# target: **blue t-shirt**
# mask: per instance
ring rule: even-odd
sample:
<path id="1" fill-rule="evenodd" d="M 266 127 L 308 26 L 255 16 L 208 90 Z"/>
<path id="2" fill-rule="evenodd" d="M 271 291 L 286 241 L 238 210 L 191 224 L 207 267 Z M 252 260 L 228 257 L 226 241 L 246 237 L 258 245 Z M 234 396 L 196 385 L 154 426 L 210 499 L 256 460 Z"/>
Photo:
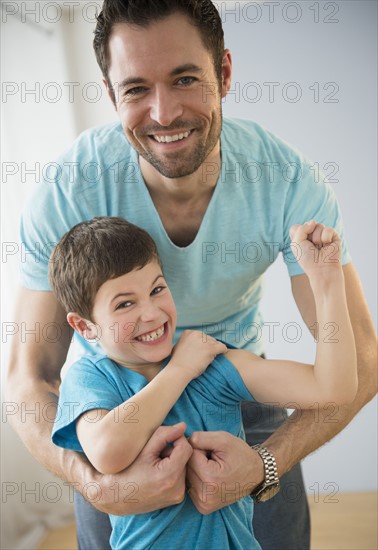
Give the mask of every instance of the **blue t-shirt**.
<path id="1" fill-rule="evenodd" d="M 144 549 L 165 550 L 173 548 L 184 550 L 259 550 L 260 546 L 254 537 L 252 525 L 253 501 L 249 496 L 210 515 L 200 515 L 187 494 L 183 503 L 149 513 L 132 516 L 110 516 L 112 526 L 111 545 L 113 549 Z M 140 374 L 118 365 L 103 354 L 93 357 L 83 357 L 70 368 L 61 385 L 58 411 L 53 432 L 53 440 L 58 446 L 83 452 L 76 434 L 76 420 L 82 413 L 98 408 L 111 410 L 129 399 L 147 385 L 147 380 Z M 184 420 L 187 424 L 186 436 L 190 436 L 193 431 L 211 431 L 224 430 L 238 437 L 244 437 L 241 420 L 240 401 L 253 399 L 238 372 L 225 355 L 219 355 L 201 376 L 191 381 L 167 416 L 163 424 L 171 425 Z M 130 406 L 129 422 L 137 421 L 137 412 Z M 131 487 L 130 498 L 138 499 L 137 487 Z M 217 490 L 227 490 L 221 487 Z M 210 486 L 209 491 L 215 490 Z"/>
<path id="2" fill-rule="evenodd" d="M 25 251 L 25 260 L 22 264 L 22 282 L 25 287 L 37 290 L 50 290 L 47 275 L 48 261 L 52 248 L 69 229 L 79 222 L 98 216 L 120 216 L 147 230 L 155 240 L 163 263 L 165 275 L 177 306 L 178 322 L 176 337 L 186 328 L 201 330 L 238 347 L 246 347 L 258 355 L 264 351 L 261 335 L 262 320 L 259 305 L 262 294 L 263 275 L 281 251 L 291 276 L 302 272 L 290 249 L 289 229 L 291 225 L 313 219 L 337 229 L 344 243 L 343 264 L 351 261 L 345 247 L 340 211 L 332 188 L 319 176 L 311 163 L 283 141 L 252 121 L 224 119 L 221 137 L 221 173 L 198 232 L 193 242 L 185 247 L 176 247 L 167 234 L 141 175 L 137 154 L 128 143 L 119 122 L 85 131 L 46 174 L 30 201 L 24 213 L 21 228 L 21 237 Z M 87 353 L 97 353 L 99 349 L 80 339 Z"/>

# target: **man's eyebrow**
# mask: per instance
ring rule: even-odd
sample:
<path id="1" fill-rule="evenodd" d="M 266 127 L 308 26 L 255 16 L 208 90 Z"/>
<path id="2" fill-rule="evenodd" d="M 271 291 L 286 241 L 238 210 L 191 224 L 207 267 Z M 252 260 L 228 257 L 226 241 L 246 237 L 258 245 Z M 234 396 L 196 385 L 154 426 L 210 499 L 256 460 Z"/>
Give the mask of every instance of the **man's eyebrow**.
<path id="1" fill-rule="evenodd" d="M 123 292 L 119 293 L 112 298 L 111 303 L 115 301 L 117 298 L 124 297 L 132 296 L 135 293 L 131 292 Z M 151 284 L 151 286 L 152 288 L 159 278 L 164 278 L 163 274 L 159 274 L 153 281 Z"/>
<path id="2" fill-rule="evenodd" d="M 170 76 L 176 76 L 183 73 L 188 72 L 195 72 L 197 73 L 203 71 L 200 67 L 194 64 L 188 63 L 175 68 L 170 72 Z M 136 77 L 131 76 L 126 78 L 119 84 L 119 89 L 123 89 L 130 85 L 143 84 L 147 83 L 147 79 L 140 77 Z"/>
<path id="3" fill-rule="evenodd" d="M 147 80 L 141 77 L 127 77 L 129 78 L 125 78 L 119 85 L 119 89 L 123 89 L 130 85 L 139 84 L 143 84 L 147 82 Z"/>
<path id="4" fill-rule="evenodd" d="M 177 67 L 171 71 L 170 75 L 172 76 L 176 76 L 183 73 L 188 72 L 195 72 L 197 73 L 202 71 L 202 69 L 198 66 L 194 64 L 189 63 Z"/>

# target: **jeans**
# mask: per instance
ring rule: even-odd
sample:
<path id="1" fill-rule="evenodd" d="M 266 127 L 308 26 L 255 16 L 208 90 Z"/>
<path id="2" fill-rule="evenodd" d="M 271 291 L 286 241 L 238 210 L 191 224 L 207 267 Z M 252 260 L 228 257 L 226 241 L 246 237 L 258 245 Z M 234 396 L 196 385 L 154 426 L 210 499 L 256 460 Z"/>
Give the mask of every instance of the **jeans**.
<path id="1" fill-rule="evenodd" d="M 310 527 L 309 510 L 300 465 L 298 464 L 280 479 L 281 488 L 279 493 L 269 501 L 255 504 L 254 509 L 253 526 L 255 535 L 263 550 L 308 550 L 310 546 Z M 110 550 L 109 541 L 111 530 L 110 522 L 107 515 L 98 511 L 80 495 L 75 492 L 75 509 L 79 550 Z M 252 402 L 243 402 L 242 407 L 242 413 L 247 442 L 251 445 L 264 441 L 287 418 L 286 411 Z"/>

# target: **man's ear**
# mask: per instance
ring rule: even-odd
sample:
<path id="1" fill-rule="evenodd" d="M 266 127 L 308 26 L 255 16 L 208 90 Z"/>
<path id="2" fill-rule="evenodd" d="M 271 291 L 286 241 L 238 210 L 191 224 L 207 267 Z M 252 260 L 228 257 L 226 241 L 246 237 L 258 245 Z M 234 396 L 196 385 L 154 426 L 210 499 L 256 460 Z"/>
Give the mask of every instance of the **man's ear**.
<path id="1" fill-rule="evenodd" d="M 106 79 L 103 79 L 102 81 L 104 85 L 108 96 L 116 111 L 117 111 L 117 109 L 115 93 L 117 93 L 113 90 L 115 89 L 111 90 Z"/>
<path id="2" fill-rule="evenodd" d="M 98 328 L 95 324 L 90 321 L 85 319 L 75 312 L 69 312 L 67 315 L 67 321 L 72 328 L 86 340 L 94 340 L 98 339 L 99 334 L 98 333 Z"/>
<path id="3" fill-rule="evenodd" d="M 222 98 L 226 97 L 227 94 L 230 89 L 231 85 L 232 73 L 232 58 L 231 53 L 229 49 L 225 49 L 223 57 L 222 66 Z"/>

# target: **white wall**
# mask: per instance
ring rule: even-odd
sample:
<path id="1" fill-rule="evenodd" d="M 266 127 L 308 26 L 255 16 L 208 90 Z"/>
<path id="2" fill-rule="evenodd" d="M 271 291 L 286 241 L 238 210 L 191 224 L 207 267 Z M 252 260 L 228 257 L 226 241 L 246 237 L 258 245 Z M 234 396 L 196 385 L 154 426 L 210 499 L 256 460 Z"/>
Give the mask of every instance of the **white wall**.
<path id="1" fill-rule="evenodd" d="M 351 0 L 347 2 L 280 2 L 279 7 L 270 2 L 218 2 L 225 26 L 226 44 L 234 55 L 234 89 L 224 103 L 224 114 L 254 119 L 300 149 L 322 167 L 328 162 L 338 169 L 333 185 L 342 207 L 350 251 L 362 279 L 369 305 L 376 321 L 376 239 L 376 65 L 376 2 Z M 59 13 L 52 3 L 27 2 L 28 8 L 36 5 L 36 13 L 29 15 L 29 23 L 20 21 L 17 15 L 3 16 L 2 61 L 3 92 L 8 92 L 2 99 L 4 139 L 2 162 L 16 163 L 17 174 L 3 173 L 3 243 L 17 243 L 19 214 L 25 199 L 33 186 L 33 176 L 27 175 L 22 182 L 22 167 L 29 169 L 38 161 L 43 165 L 56 157 L 85 128 L 116 119 L 114 111 L 101 87 L 101 76 L 92 52 L 93 8 L 99 1 L 72 5 L 58 20 Z M 321 492 L 369 490 L 376 488 L 377 438 L 376 404 L 369 404 L 343 433 L 304 462 L 306 487 L 311 496 L 315 483 Z M 312 360 L 314 346 L 304 329 L 301 338 L 294 344 L 282 338 L 282 328 L 288 321 L 302 324 L 292 299 L 286 270 L 279 261 L 267 273 L 264 306 L 266 320 L 280 323 L 273 342 L 267 342 L 268 356 Z M 16 519 L 26 536 L 37 536 L 50 520 L 41 503 L 22 502 L 19 495 L 9 499 L 3 508 L 8 526 L 13 528 Z M 7 457 L 17 452 L 18 461 L 7 460 L 4 480 L 21 483 L 27 473 L 29 479 L 48 481 L 4 425 Z M 3 258 L 3 344 L 5 323 L 11 320 L 11 312 L 17 280 L 18 253 Z M 22 87 L 30 88 L 40 82 L 41 93 L 37 102 L 32 95 L 21 96 Z M 11 543 L 9 538 L 4 548 L 32 548 L 32 543 Z M 315 102 L 313 84 L 319 82 L 320 101 Z M 269 84 L 278 83 L 274 88 L 275 95 L 269 99 Z M 302 97 L 296 102 L 290 101 L 298 89 Z M 61 90 L 59 101 L 51 102 L 55 92 Z M 319 23 L 315 21 L 315 7 L 319 7 Z M 2 360 L 6 362 L 7 348 L 4 344 Z M 65 500 L 60 517 L 66 517 Z M 259 88 L 262 94 L 259 100 L 254 99 Z M 234 5 L 240 14 L 229 11 Z M 14 82 L 14 95 L 8 95 Z M 338 89 L 333 98 L 326 95 Z M 50 30 L 52 34 L 42 33 L 43 28 Z M 9 2 L 12 7 L 21 3 Z"/>
<path id="2" fill-rule="evenodd" d="M 18 227 L 21 208 L 47 162 L 53 160 L 75 137 L 73 110 L 62 101 L 53 102 L 45 101 L 41 90 L 49 83 L 55 84 L 44 90 L 48 97 L 53 99 L 57 89 L 55 83 L 67 81 L 65 70 L 66 64 L 60 25 L 47 25 L 44 20 L 37 25 L 23 23 L 16 17 L 9 17 L 6 21 L 3 13 L 1 60 L 2 74 L 2 200 L 1 208 L 2 230 L 2 294 L 1 298 L 2 320 L 2 364 L 7 365 L 9 333 L 13 328 L 13 316 L 12 312 L 18 280 L 18 265 L 22 260 L 18 243 Z M 12 404 L 2 402 L 1 453 L 2 502 L 1 511 L 1 549 L 30 549 L 36 546 L 49 528 L 65 523 L 73 518 L 72 492 L 31 457 L 9 426 L 9 414 L 13 411 Z M 34 90 L 36 94 L 26 94 L 26 90 Z M 27 174 L 27 170 L 36 170 L 34 174 Z"/>

